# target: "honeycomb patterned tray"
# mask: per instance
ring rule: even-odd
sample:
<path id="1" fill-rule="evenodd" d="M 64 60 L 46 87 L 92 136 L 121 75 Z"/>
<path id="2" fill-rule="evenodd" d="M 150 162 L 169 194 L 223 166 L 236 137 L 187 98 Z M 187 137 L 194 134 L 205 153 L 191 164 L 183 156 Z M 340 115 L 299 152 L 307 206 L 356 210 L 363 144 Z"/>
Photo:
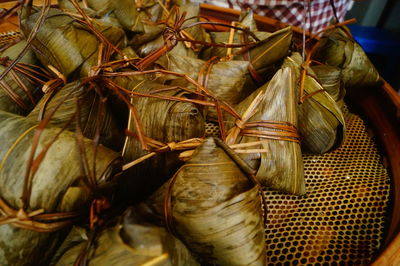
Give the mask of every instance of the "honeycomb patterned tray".
<path id="1" fill-rule="evenodd" d="M 20 34 L 22 33 L 14 31 L 10 31 L 8 32 L 4 32 L 0 33 L 0 47 L 7 44 L 11 42 L 22 35 Z"/>
<path id="2" fill-rule="evenodd" d="M 345 143 L 337 150 L 323 155 L 303 155 L 307 195 L 303 197 L 289 195 L 266 189 L 265 194 L 267 210 L 267 225 L 265 229 L 268 265 L 364 265 L 369 263 L 377 254 L 384 236 L 388 213 L 387 212 L 390 195 L 390 179 L 386 169 L 382 164 L 380 155 L 375 144 L 368 134 L 363 121 L 359 116 L 350 113 L 345 109 L 347 136 Z M 216 136 L 218 129 L 217 125 L 207 124 L 207 134 Z"/>

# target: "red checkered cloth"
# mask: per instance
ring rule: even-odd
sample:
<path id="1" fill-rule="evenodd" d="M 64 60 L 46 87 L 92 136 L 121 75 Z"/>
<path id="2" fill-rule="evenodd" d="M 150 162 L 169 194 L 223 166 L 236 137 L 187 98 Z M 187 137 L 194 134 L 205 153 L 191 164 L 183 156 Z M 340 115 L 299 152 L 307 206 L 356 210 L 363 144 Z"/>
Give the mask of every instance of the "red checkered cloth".
<path id="1" fill-rule="evenodd" d="M 318 32 L 329 25 L 334 16 L 334 12 L 329 0 L 312 0 L 309 5 L 307 0 L 301 1 L 279 0 L 201 0 L 198 1 L 224 7 L 245 10 L 250 7 L 256 14 L 276 19 L 281 22 L 286 23 L 303 28 L 306 18 L 306 29 L 310 30 L 310 16 L 311 18 L 311 29 L 313 33 Z M 343 21 L 346 13 L 351 8 L 353 1 L 351 0 L 333 0 L 334 4 L 339 21 Z"/>

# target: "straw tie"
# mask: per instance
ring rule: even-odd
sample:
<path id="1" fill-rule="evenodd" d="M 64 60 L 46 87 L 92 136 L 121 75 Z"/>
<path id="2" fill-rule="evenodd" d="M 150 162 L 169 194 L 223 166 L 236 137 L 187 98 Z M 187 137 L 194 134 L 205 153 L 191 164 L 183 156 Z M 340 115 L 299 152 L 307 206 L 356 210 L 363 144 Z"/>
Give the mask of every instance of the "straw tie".
<path id="1" fill-rule="evenodd" d="M 32 211 L 28 213 L 23 208 L 16 210 L 11 207 L 0 197 L 0 214 L 4 217 L 0 217 L 0 225 L 10 224 L 16 227 L 33 231 L 40 232 L 54 232 L 71 225 L 73 221 L 77 218 L 78 214 L 75 212 L 71 212 L 53 213 L 45 214 L 45 209 L 40 209 Z"/>

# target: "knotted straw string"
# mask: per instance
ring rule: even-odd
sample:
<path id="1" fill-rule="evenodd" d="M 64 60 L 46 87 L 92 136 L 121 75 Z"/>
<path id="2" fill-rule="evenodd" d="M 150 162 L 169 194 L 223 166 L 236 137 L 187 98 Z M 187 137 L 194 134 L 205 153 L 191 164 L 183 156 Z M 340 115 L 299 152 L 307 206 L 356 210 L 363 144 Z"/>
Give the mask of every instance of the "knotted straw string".
<path id="1" fill-rule="evenodd" d="M 15 210 L 8 205 L 4 200 L 0 198 L 0 213 L 5 217 L 0 217 L 0 225 L 9 224 L 19 228 L 25 229 L 38 232 L 54 232 L 66 227 L 72 224 L 74 220 L 78 217 L 78 213 L 74 212 L 50 213 L 44 215 L 44 209 L 40 209 L 27 213 L 24 209 Z"/>
<path id="2" fill-rule="evenodd" d="M 194 138 L 186 140 L 180 142 L 176 142 L 162 143 L 148 137 L 145 137 L 147 142 L 150 147 L 155 148 L 155 150 L 137 159 L 122 166 L 122 170 L 124 171 L 150 158 L 160 153 L 170 152 L 175 151 L 181 151 L 193 149 L 197 147 L 202 144 L 204 140 L 201 138 Z M 137 135 L 130 131 L 126 131 L 127 136 L 137 137 Z"/>
<path id="3" fill-rule="evenodd" d="M 255 137 L 267 139 L 289 141 L 293 142 L 300 143 L 300 138 L 297 129 L 293 124 L 287 122 L 262 120 L 260 121 L 256 121 L 245 123 L 242 127 L 238 127 L 241 129 L 240 134 L 241 136 Z M 260 127 L 267 130 L 253 129 L 248 129 L 253 127 L 259 128 Z"/>

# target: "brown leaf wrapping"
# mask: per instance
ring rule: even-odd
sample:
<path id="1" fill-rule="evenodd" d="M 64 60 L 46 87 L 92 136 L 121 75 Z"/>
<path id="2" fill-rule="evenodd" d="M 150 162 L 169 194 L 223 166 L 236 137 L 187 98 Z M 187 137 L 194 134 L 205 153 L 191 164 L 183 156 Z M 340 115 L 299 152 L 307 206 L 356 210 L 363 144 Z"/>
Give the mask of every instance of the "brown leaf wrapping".
<path id="1" fill-rule="evenodd" d="M 40 89 L 35 87 L 35 85 L 31 83 L 22 75 L 14 71 L 10 71 L 0 82 L 0 110 L 22 115 L 26 115 L 34 106 L 37 103 L 31 101 L 24 89 L 19 83 L 20 82 L 26 87 L 36 102 L 42 96 L 42 93 Z M 27 44 L 25 41 L 21 41 L 7 49 L 2 53 L 1 52 L 1 57 L 8 57 L 12 60 L 16 58 L 22 50 Z M 19 62 L 23 63 L 32 64 L 38 64 L 34 54 L 32 50 L 28 50 L 28 51 L 22 58 Z M 14 102 L 10 96 L 6 91 L 9 87 L 12 92 L 16 94 L 18 98 L 22 99 L 23 103 L 28 109 L 23 108 Z M 0 65 L 0 73 L 2 73 L 7 67 Z"/>
<path id="2" fill-rule="evenodd" d="M 342 79 L 342 70 L 338 67 L 327 65 L 316 65 L 311 67 L 312 70 L 315 74 L 322 86 L 336 102 L 341 108 L 344 104 L 343 100 L 345 96 L 346 92 Z"/>
<path id="3" fill-rule="evenodd" d="M 263 152 L 245 153 L 239 155 L 251 166 L 257 170 L 257 178 L 262 185 L 281 191 L 293 194 L 301 195 L 305 194 L 305 188 L 302 157 L 299 143 L 292 141 L 272 139 L 265 139 L 257 137 L 240 136 L 235 143 L 243 144 L 262 141 L 262 143 L 251 147 L 254 149 L 260 149 L 264 150 Z M 270 82 L 265 84 L 236 106 L 236 110 L 242 115 L 260 92 L 265 93 L 264 100 L 257 106 L 257 112 L 247 122 L 262 121 L 270 121 L 287 122 L 297 127 L 297 119 L 295 83 L 294 75 L 292 70 L 288 68 L 283 68 L 276 73 Z M 261 127 L 257 127 L 253 128 L 262 132 L 266 130 Z M 231 128 L 234 124 L 230 121 Z M 274 132 L 279 130 L 270 129 Z"/>
<path id="4" fill-rule="evenodd" d="M 205 74 L 207 81 L 205 85 L 215 98 L 223 101 L 229 104 L 236 104 L 242 100 L 245 97 L 251 93 L 245 85 L 247 70 L 249 63 L 245 61 L 218 61 L 211 66 L 210 74 Z M 201 71 L 205 68 L 206 61 L 176 54 L 168 54 L 158 62 L 166 69 L 179 73 L 186 74 L 193 79 L 197 80 Z M 216 118 L 216 113 L 215 108 L 210 108 L 206 111 L 208 117 Z"/>
<path id="5" fill-rule="evenodd" d="M 171 225 L 178 235 L 189 248 L 201 257 L 208 263 L 219 265 L 265 265 L 265 254 L 263 220 L 259 192 L 259 187 L 253 185 L 230 156 L 210 138 L 205 141 L 203 145 L 197 148 L 193 157 L 180 168 L 173 178 L 175 184 L 166 183 L 154 194 L 148 199 L 147 203 L 156 214 L 163 215 L 171 215 L 173 221 Z M 171 203 L 171 212 L 166 214 L 163 209 L 165 197 L 170 197 Z M 172 190 L 170 196 L 166 195 L 169 186 Z"/>
<path id="6" fill-rule="evenodd" d="M 343 80 L 346 88 L 372 86 L 378 84 L 380 79 L 380 75 L 359 44 L 351 37 L 349 37 L 350 31 L 346 26 L 327 31 L 321 39 L 318 47 L 312 58 L 314 59 L 332 66 L 341 67 Z"/>
<path id="7" fill-rule="evenodd" d="M 35 53 L 41 63 L 45 66 L 51 65 L 57 69 L 64 75 L 68 77 L 74 73 L 76 77 L 86 77 L 90 71 L 92 66 L 97 66 L 100 42 L 96 36 L 85 26 L 75 21 L 71 17 L 57 9 L 50 9 L 48 17 L 35 38 L 32 42 L 32 45 L 35 49 Z M 94 25 L 110 42 L 116 46 L 123 47 L 126 45 L 126 37 L 123 30 L 116 27 L 103 25 L 95 20 L 91 20 Z M 30 14 L 29 18 L 22 17 L 21 24 L 21 29 L 25 36 L 30 33 L 38 17 L 40 12 Z"/>
<path id="8" fill-rule="evenodd" d="M 298 105 L 299 123 L 298 129 L 302 139 L 302 146 L 305 151 L 313 153 L 320 154 L 333 150 L 340 146 L 345 137 L 345 121 L 341 110 L 334 100 L 313 77 L 315 75 L 309 67 L 307 70 L 310 75 L 305 75 L 305 84 L 304 89 L 305 95 L 313 94 L 313 96 L 306 98 L 303 103 Z M 300 54 L 294 53 L 292 56 L 287 58 L 284 63 L 284 66 L 289 66 L 293 69 L 297 81 L 300 77 L 301 65 L 302 60 Z M 299 90 L 297 87 L 296 92 L 299 94 Z M 299 100 L 299 95 L 296 96 Z"/>
<path id="9" fill-rule="evenodd" d="M 87 85 L 81 85 L 80 80 L 67 84 L 50 96 L 54 92 L 50 92 L 44 96 L 38 104 L 26 118 L 36 122 L 42 119 L 46 114 L 50 113 L 57 107 L 57 111 L 51 116 L 50 123 L 53 125 L 62 128 L 71 118 L 77 110 L 77 105 L 79 105 L 80 122 L 83 129 L 84 136 L 91 139 L 95 138 L 97 126 L 99 129 L 100 137 L 99 142 L 110 148 L 118 151 L 122 148 L 124 135 L 109 108 L 107 103 L 102 103 L 99 95 L 94 90 L 90 90 Z M 74 132 L 76 125 L 76 119 L 66 129 Z M 49 95 L 49 100 L 46 100 Z"/>
<path id="10" fill-rule="evenodd" d="M 128 209 L 121 220 L 116 225 L 106 229 L 97 236 L 88 252 L 88 265 L 111 265 L 115 266 L 136 265 L 155 265 L 178 266 L 195 266 L 199 265 L 188 250 L 183 243 L 167 232 L 164 228 L 142 223 L 131 217 L 135 215 L 132 210 Z M 88 240 L 83 237 L 87 234 L 83 229 L 73 228 L 70 234 L 64 242 L 56 256 L 60 258 L 53 265 L 62 266 L 73 265 L 77 257 Z"/>
<path id="11" fill-rule="evenodd" d="M 195 105 L 190 103 L 143 97 L 134 97 L 131 102 L 136 109 L 144 135 L 163 143 L 178 142 L 193 138 L 203 137 L 205 132 L 204 119 Z M 143 162 L 127 171 L 127 176 L 121 187 L 129 198 L 132 198 L 132 194 L 136 194 L 136 198 L 144 198 L 148 193 L 152 192 L 170 177 L 178 168 L 183 163 L 178 159 L 179 152 L 172 151 L 167 154 L 163 153 Z M 123 155 L 126 162 L 135 160 L 149 153 L 150 151 L 144 150 L 137 138 L 128 135 L 125 141 Z M 134 89 L 135 92 L 144 93 L 151 93 L 152 90 L 168 88 L 168 86 L 146 81 Z M 157 95 L 186 97 L 188 93 L 178 89 L 177 90 L 161 92 Z M 133 132 L 137 132 L 132 114 L 128 124 L 128 129 Z M 134 82 L 126 87 L 131 89 L 138 84 Z"/>
<path id="12" fill-rule="evenodd" d="M 90 199 L 88 188 L 83 184 L 79 166 L 80 158 L 74 134 L 66 131 L 61 134 L 51 146 L 39 167 L 33 179 L 28 211 L 44 209 L 46 213 L 73 211 L 78 211 L 85 207 Z M 0 133 L 2 137 L 0 144 L 0 197 L 16 210 L 22 207 L 21 198 L 28 159 L 31 149 L 34 124 L 21 117 L 0 111 Z M 43 263 L 51 256 L 57 243 L 66 231 L 62 231 L 51 233 L 41 233 L 29 230 L 17 228 L 12 225 L 6 224 L 0 226 L 0 265 L 27 265 L 33 262 L 38 264 Z M 109 180 L 118 154 L 99 145 L 97 152 L 96 161 L 96 179 L 99 185 L 105 185 Z M 40 152 L 47 143 L 59 132 L 60 128 L 46 128 L 42 133 L 36 155 Z M 92 141 L 84 139 L 89 165 L 93 165 Z M 71 189 L 78 189 L 79 193 L 71 193 Z"/>

